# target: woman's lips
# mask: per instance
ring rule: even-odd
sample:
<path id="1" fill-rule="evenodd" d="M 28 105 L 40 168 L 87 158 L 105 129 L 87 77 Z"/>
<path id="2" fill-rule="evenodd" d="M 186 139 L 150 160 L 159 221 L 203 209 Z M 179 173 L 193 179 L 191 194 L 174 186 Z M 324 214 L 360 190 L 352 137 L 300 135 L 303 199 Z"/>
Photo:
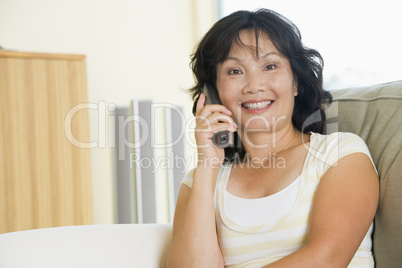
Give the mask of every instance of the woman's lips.
<path id="1" fill-rule="evenodd" d="M 240 105 L 242 109 L 247 111 L 249 113 L 256 114 L 264 112 L 270 108 L 274 102 L 273 100 L 261 100 L 257 101 L 249 101 L 241 103 Z"/>
<path id="2" fill-rule="evenodd" d="M 260 101 L 258 102 L 250 102 L 242 103 L 241 106 L 246 109 L 252 110 L 261 109 L 268 107 L 273 101 Z"/>

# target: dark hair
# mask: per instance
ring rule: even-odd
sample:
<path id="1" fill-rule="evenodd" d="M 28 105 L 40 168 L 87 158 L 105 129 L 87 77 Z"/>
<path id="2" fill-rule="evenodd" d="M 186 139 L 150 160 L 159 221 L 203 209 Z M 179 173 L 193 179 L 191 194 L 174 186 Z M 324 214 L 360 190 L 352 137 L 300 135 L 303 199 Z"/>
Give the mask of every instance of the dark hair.
<path id="1" fill-rule="evenodd" d="M 256 52 L 258 56 L 258 38 L 261 33 L 266 34 L 276 47 L 289 61 L 297 87 L 298 94 L 295 98 L 294 111 L 293 110 L 292 121 L 294 127 L 303 133 L 307 133 L 311 131 L 319 133 L 323 133 L 325 122 L 325 105 L 332 103 L 332 95 L 323 89 L 323 80 L 322 76 L 323 66 L 323 59 L 318 51 L 305 47 L 301 41 L 301 35 L 299 29 L 291 21 L 279 14 L 271 10 L 265 9 L 259 9 L 255 11 L 238 11 L 227 16 L 216 23 L 206 34 L 198 45 L 195 52 L 192 56 L 190 65 L 193 71 L 195 77 L 196 83 L 194 87 L 190 89 L 194 102 L 193 113 L 195 110 L 195 106 L 205 84 L 209 84 L 213 85 L 216 91 L 217 69 L 217 65 L 225 61 L 229 53 L 234 42 L 241 44 L 240 35 L 240 31 L 247 29 L 253 29 L 256 37 Z M 243 154 L 245 149 L 233 148 L 225 151 L 226 155 L 229 159 L 233 159 L 235 152 Z"/>

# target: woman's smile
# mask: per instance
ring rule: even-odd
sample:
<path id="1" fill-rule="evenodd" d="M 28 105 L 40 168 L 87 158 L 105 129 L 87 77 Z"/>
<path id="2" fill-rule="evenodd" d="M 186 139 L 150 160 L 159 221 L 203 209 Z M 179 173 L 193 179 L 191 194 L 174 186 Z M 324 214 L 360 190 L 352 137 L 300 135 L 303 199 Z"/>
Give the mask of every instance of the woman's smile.
<path id="1" fill-rule="evenodd" d="M 240 103 L 241 108 L 245 110 L 250 113 L 260 113 L 264 112 L 270 108 L 274 102 L 273 100 L 251 100 L 253 101 L 248 101 Z"/>

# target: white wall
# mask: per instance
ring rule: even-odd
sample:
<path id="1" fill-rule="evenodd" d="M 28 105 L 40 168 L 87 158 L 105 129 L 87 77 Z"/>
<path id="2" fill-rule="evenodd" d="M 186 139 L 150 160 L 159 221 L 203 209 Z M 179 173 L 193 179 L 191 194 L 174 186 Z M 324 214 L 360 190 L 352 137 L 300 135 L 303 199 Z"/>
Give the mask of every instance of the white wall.
<path id="1" fill-rule="evenodd" d="M 33 52 L 42 52 L 87 55 L 87 70 L 89 102 L 122 105 L 128 105 L 131 98 L 153 99 L 157 102 L 167 102 L 184 106 L 190 115 L 191 102 L 189 96 L 179 89 L 189 88 L 194 82 L 188 65 L 190 55 L 198 39 L 215 20 L 215 0 L 174 0 L 170 1 L 108 0 L 102 1 L 84 0 L 0 0 L 0 46 L 6 49 Z M 113 151 L 108 144 L 107 122 L 98 122 L 98 111 L 90 111 L 90 128 L 91 142 L 106 137 L 106 145 L 91 150 L 93 182 L 94 220 L 96 224 L 115 222 Z"/>

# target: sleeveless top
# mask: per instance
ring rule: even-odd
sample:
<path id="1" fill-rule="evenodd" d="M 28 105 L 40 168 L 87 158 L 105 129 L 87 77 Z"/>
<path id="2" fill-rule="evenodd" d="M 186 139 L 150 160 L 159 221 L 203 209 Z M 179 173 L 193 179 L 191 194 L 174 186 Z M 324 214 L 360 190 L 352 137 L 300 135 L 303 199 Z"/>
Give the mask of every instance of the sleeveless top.
<path id="1" fill-rule="evenodd" d="M 223 164 L 219 172 L 214 197 L 218 239 L 224 259 L 225 267 L 234 268 L 262 267 L 278 260 L 298 250 L 307 243 L 309 233 L 309 221 L 314 195 L 321 178 L 329 168 L 342 158 L 353 153 L 364 153 L 371 159 L 369 151 L 363 140 L 355 134 L 338 132 L 328 135 L 323 135 L 311 132 L 310 143 L 300 176 L 299 188 L 293 205 L 279 218 L 260 224 L 248 225 L 239 223 L 230 218 L 227 212 L 227 206 L 226 189 L 232 165 L 228 163 Z M 372 253 L 372 238 L 373 224 L 372 224 L 348 267 L 374 267 L 374 261 Z M 183 178 L 183 183 L 190 187 L 192 186 L 193 169 Z M 265 213 L 270 213 L 271 208 L 267 207 Z"/>

